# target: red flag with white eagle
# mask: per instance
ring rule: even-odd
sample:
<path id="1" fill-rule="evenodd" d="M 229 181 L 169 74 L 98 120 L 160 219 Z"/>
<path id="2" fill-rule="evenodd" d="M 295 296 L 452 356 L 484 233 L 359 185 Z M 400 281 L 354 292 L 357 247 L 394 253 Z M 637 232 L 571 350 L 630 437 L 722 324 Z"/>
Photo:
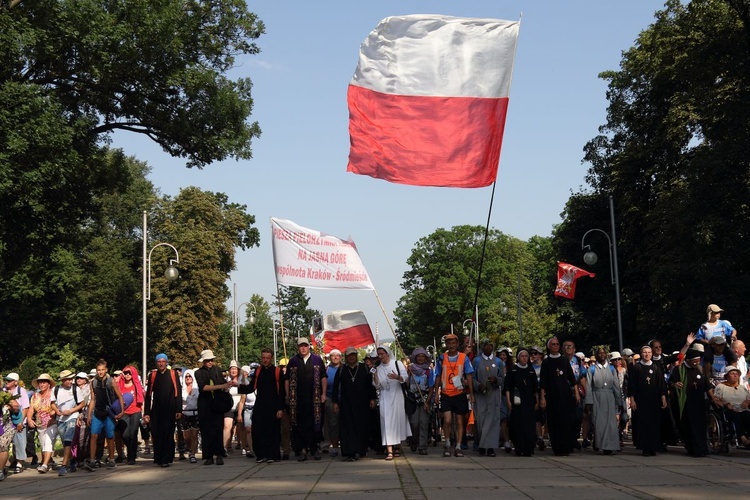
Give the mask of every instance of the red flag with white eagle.
<path id="1" fill-rule="evenodd" d="M 558 262 L 557 281 L 557 285 L 553 295 L 569 299 L 573 299 L 575 295 L 576 281 L 582 277 L 589 277 L 593 278 L 597 275 L 572 265 L 562 262 Z"/>
<path id="2" fill-rule="evenodd" d="M 375 343 L 374 338 L 370 327 L 363 312 L 358 310 L 352 311 L 334 311 L 324 317 L 323 324 L 324 328 L 323 343 L 323 352 L 328 353 L 334 349 L 338 349 L 343 353 L 347 347 L 362 347 Z"/>
<path id="3" fill-rule="evenodd" d="M 520 22 L 495 19 L 465 18 L 431 15 L 391 16 L 381 21 L 361 45 L 359 62 L 348 88 L 350 151 L 347 171 L 408 185 L 476 188 L 490 185 L 496 180 L 508 103 Z"/>

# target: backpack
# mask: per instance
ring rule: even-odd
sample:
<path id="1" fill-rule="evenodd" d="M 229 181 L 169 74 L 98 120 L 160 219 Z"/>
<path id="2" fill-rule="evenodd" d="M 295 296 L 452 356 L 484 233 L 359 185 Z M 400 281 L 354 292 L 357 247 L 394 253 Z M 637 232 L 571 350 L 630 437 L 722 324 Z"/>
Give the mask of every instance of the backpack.
<path id="1" fill-rule="evenodd" d="M 175 394 L 175 397 L 178 397 L 178 385 L 176 379 L 175 371 L 170 369 L 170 372 L 174 390 Z M 157 370 L 151 370 L 149 380 L 148 392 L 151 393 L 156 376 Z"/>
<path id="2" fill-rule="evenodd" d="M 72 391 L 75 404 L 75 406 L 79 406 L 77 386 L 73 385 L 75 386 L 72 386 Z M 61 386 L 57 386 L 54 388 L 54 392 L 55 400 L 56 398 L 57 400 L 60 387 Z"/>

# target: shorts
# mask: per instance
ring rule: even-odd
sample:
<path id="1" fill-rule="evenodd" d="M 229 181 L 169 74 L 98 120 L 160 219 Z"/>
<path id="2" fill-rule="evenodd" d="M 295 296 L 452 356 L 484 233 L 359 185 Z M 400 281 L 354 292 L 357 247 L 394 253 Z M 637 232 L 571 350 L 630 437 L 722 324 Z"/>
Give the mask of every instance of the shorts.
<path id="1" fill-rule="evenodd" d="M 243 412 L 243 419 L 244 427 L 248 428 L 252 426 L 253 407 L 245 407 L 244 411 Z"/>
<path id="2" fill-rule="evenodd" d="M 63 422 L 58 422 L 57 429 L 57 434 L 62 441 L 64 446 L 68 446 L 72 445 L 73 437 L 75 433 L 76 427 L 76 418 L 72 418 L 68 420 Z"/>
<path id="3" fill-rule="evenodd" d="M 444 394 L 441 394 L 440 409 L 443 412 L 450 412 L 459 415 L 467 415 L 469 412 L 468 397 L 464 392 L 455 396 L 448 396 Z"/>
<path id="4" fill-rule="evenodd" d="M 38 435 L 41 447 L 41 451 L 50 453 L 54 451 L 54 447 L 53 446 L 57 436 L 57 425 L 53 425 L 46 428 L 37 428 L 38 432 Z"/>
<path id="5" fill-rule="evenodd" d="M 91 431 L 90 431 L 92 435 L 100 435 L 103 429 L 105 432 L 105 437 L 108 439 L 113 439 L 115 434 L 115 423 L 113 418 L 108 416 L 103 419 L 99 419 L 98 417 L 92 415 L 91 422 Z"/>

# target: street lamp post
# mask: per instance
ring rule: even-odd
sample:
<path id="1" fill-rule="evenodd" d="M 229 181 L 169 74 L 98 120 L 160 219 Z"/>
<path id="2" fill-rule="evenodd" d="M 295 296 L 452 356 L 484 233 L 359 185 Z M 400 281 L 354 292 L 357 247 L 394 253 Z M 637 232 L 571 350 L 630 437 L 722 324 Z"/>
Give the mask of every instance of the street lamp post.
<path id="1" fill-rule="evenodd" d="M 609 245 L 611 283 L 615 286 L 617 322 L 620 353 L 624 348 L 622 327 L 620 289 L 615 227 L 614 210 L 613 198 L 611 195 L 609 199 L 611 230 L 612 237 L 606 232 L 600 229 L 591 229 L 584 234 L 581 242 L 582 250 L 587 250 L 583 257 L 584 261 L 587 265 L 594 265 L 598 261 L 598 257 L 596 253 L 592 251 L 590 245 L 585 245 L 585 239 L 588 234 L 592 232 L 598 232 L 602 234 L 607 238 Z"/>
<path id="2" fill-rule="evenodd" d="M 478 336 L 478 326 L 475 320 L 471 318 L 464 320 L 462 325 L 463 333 L 465 337 L 470 336 L 474 333 Z M 475 344 L 478 345 L 479 339 L 478 341 L 478 337 L 475 341 Z M 467 322 L 472 326 L 467 327 Z"/>
<path id="3" fill-rule="evenodd" d="M 240 304 L 237 308 L 236 313 L 236 329 L 234 337 L 235 339 L 235 360 L 239 361 L 239 341 L 241 325 L 239 314 L 241 307 L 245 305 L 252 307 L 253 311 L 252 311 L 250 316 L 249 321 L 251 325 L 255 323 L 257 312 L 257 310 L 253 303 L 245 302 Z"/>
<path id="4" fill-rule="evenodd" d="M 159 243 L 153 246 L 149 252 L 148 247 L 148 233 L 147 212 L 143 211 L 143 261 L 142 306 L 142 328 L 143 332 L 142 345 L 142 375 L 144 386 L 146 382 L 148 370 L 147 369 L 147 304 L 150 299 L 151 285 L 151 256 L 154 250 L 161 246 L 167 246 L 174 250 L 176 258 L 170 259 L 164 275 L 168 281 L 175 281 L 179 276 L 179 271 L 173 264 L 179 264 L 179 254 L 176 248 L 172 245 L 168 243 Z"/>

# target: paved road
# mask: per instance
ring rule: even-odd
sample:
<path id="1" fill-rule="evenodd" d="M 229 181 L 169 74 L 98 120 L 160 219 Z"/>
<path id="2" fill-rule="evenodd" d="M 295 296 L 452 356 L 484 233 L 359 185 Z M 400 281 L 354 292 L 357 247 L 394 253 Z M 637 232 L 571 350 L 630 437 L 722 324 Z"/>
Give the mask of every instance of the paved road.
<path id="1" fill-rule="evenodd" d="M 224 466 L 208 466 L 178 462 L 168 469 L 161 469 L 143 458 L 134 466 L 120 466 L 114 471 L 100 469 L 92 473 L 81 471 L 59 478 L 54 471 L 42 476 L 33 469 L 0 482 L 0 499 L 29 499 L 33 498 L 91 500 L 116 499 L 173 499 L 277 497 L 288 499 L 382 498 L 471 500 L 491 497 L 507 499 L 603 498 L 608 499 L 632 498 L 719 499 L 748 498 L 750 494 L 750 451 L 738 450 L 728 457 L 689 458 L 679 448 L 671 448 L 670 453 L 652 457 L 643 457 L 631 448 L 613 456 L 604 456 L 587 451 L 566 457 L 554 457 L 548 450 L 528 459 L 500 453 L 496 458 L 480 457 L 469 451 L 464 458 L 442 458 L 438 448 L 431 448 L 428 456 L 411 454 L 388 463 L 380 458 L 348 463 L 323 455 L 323 460 L 299 463 L 294 460 L 261 465 L 236 453 L 227 458 Z"/>

